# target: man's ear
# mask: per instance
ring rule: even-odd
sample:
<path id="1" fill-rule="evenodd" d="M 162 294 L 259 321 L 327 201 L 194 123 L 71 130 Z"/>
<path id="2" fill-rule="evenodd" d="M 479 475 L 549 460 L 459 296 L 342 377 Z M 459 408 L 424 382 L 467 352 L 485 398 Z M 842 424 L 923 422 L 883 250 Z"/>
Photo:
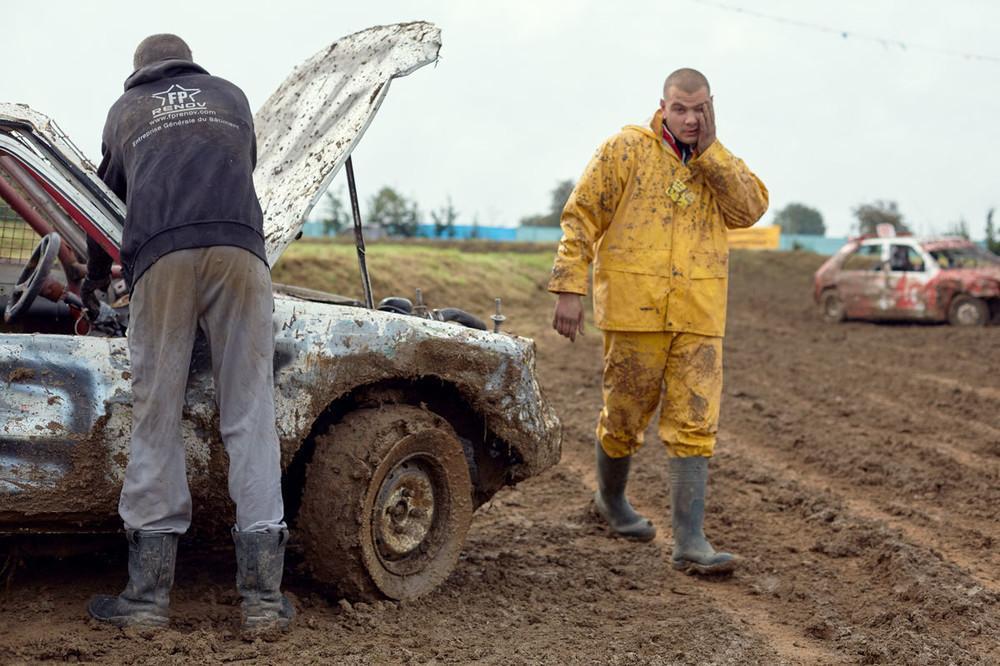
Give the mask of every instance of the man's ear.
<path id="1" fill-rule="evenodd" d="M 661 98 L 660 103 L 660 107 L 661 111 L 666 112 L 666 102 L 665 100 Z"/>

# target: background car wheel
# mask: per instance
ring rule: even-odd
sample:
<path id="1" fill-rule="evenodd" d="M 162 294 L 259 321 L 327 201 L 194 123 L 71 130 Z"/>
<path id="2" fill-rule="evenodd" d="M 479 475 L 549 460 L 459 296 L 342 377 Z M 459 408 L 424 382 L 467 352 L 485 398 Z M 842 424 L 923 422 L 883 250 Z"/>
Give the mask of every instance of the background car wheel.
<path id="1" fill-rule="evenodd" d="M 467 462 L 461 445 L 449 424 L 436 414 L 405 404 L 353 411 L 317 440 L 315 455 L 308 468 L 298 527 L 309 567 L 317 581 L 337 587 L 344 596 L 353 600 L 414 599 L 434 589 L 449 575 L 461 551 L 472 518 L 472 489 Z"/>
<path id="2" fill-rule="evenodd" d="M 824 291 L 821 297 L 821 313 L 824 320 L 831 323 L 836 323 L 844 321 L 846 317 L 845 308 L 843 302 L 834 290 Z"/>
<path id="3" fill-rule="evenodd" d="M 988 303 L 982 299 L 965 295 L 960 295 L 953 300 L 949 309 L 948 319 L 950 324 L 958 326 L 984 326 L 990 321 L 990 313 Z"/>

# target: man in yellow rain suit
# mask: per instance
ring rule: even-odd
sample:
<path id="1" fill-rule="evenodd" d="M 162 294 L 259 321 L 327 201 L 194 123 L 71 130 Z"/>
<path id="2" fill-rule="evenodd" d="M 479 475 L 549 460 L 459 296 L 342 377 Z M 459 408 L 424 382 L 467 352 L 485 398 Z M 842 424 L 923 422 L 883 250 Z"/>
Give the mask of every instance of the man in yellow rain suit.
<path id="1" fill-rule="evenodd" d="M 632 454 L 643 444 L 643 432 L 658 405 L 662 408 L 658 432 L 669 451 L 673 538 L 672 566 L 688 573 L 721 573 L 734 570 L 735 557 L 712 549 L 703 532 L 708 460 L 714 452 L 722 391 L 722 338 L 725 326 L 728 270 L 727 229 L 752 226 L 768 208 L 768 193 L 762 182 L 716 139 L 715 114 L 708 79 L 693 69 L 680 69 L 666 79 L 660 106 L 648 127 L 628 126 L 599 147 L 567 202 L 560 221 L 563 233 L 548 289 L 558 295 L 553 327 L 571 340 L 584 331 L 582 298 L 587 292 L 589 264 L 594 263 L 594 307 L 596 324 L 604 336 L 603 408 L 598 422 L 596 454 L 599 488 L 594 497 L 595 508 L 617 535 L 647 541 L 656 536 L 653 524 L 635 512 L 624 494 Z"/>

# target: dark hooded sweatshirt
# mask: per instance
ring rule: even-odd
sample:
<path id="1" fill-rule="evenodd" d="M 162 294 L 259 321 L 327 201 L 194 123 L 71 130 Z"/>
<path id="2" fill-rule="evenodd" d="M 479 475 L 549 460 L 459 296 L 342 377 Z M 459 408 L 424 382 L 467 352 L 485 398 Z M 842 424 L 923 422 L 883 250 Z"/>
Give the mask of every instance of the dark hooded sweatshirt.
<path id="1" fill-rule="evenodd" d="M 125 92 L 110 109 L 103 134 L 102 161 L 97 175 L 125 202 L 127 209 L 120 254 L 125 278 L 130 290 L 157 259 L 176 250 L 224 245 L 245 248 L 266 262 L 261 211 L 251 176 L 257 157 L 252 113 L 243 91 L 227 81 L 211 75 L 191 61 L 163 60 L 137 70 L 125 81 Z M 111 259 L 92 241 L 89 248 L 88 274 L 94 279 L 108 275 Z"/>

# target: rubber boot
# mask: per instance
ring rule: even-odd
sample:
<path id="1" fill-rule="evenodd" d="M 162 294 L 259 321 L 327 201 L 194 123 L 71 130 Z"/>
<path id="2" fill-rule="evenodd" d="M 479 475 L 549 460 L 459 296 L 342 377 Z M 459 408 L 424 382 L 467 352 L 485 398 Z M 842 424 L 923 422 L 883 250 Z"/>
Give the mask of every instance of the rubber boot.
<path id="1" fill-rule="evenodd" d="M 173 584 L 179 535 L 143 532 L 129 530 L 126 534 L 129 545 L 128 567 L 129 579 L 124 591 L 119 596 L 101 595 L 93 596 L 88 605 L 88 612 L 94 619 L 120 627 L 133 626 L 164 627 L 169 622 L 169 594 Z"/>
<path id="2" fill-rule="evenodd" d="M 716 552 L 705 538 L 703 527 L 708 466 L 708 459 L 700 456 L 683 458 L 675 457 L 669 459 L 671 487 L 672 521 L 674 544 L 672 563 L 674 568 L 689 574 L 719 574 L 734 571 L 737 559 L 730 553 Z"/>
<path id="3" fill-rule="evenodd" d="M 288 539 L 288 529 L 275 532 L 240 532 L 233 529 L 237 563 L 237 587 L 242 597 L 242 629 L 248 631 L 272 629 L 287 629 L 295 613 L 291 603 L 280 591 L 284 565 L 285 546 Z"/>
<path id="4" fill-rule="evenodd" d="M 629 473 L 631 456 L 616 458 L 609 457 L 599 442 L 596 443 L 596 464 L 598 483 L 598 489 L 593 497 L 596 511 L 604 519 L 615 534 L 630 539 L 640 541 L 649 541 L 655 538 L 656 530 L 651 521 L 635 512 L 625 495 L 625 490 Z"/>

